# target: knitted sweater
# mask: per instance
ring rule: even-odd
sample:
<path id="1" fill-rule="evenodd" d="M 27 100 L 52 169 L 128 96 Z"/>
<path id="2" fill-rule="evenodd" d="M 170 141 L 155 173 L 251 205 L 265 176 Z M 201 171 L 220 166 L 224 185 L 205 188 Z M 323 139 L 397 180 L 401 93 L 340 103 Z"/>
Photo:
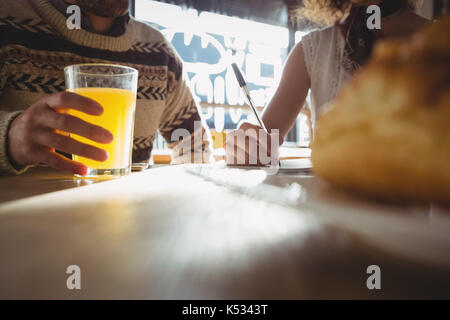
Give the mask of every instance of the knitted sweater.
<path id="1" fill-rule="evenodd" d="M 139 71 L 133 154 L 133 162 L 149 162 L 156 130 L 177 150 L 178 141 L 172 141 L 174 129 L 185 129 L 184 141 L 190 141 L 193 136 L 200 137 L 195 143 L 182 143 L 191 146 L 190 152 L 196 155 L 195 160 L 204 162 L 210 159 L 210 146 L 205 130 L 199 122 L 201 120 L 199 110 L 188 87 L 182 68 L 182 62 L 171 46 L 158 31 L 143 23 L 131 18 L 123 35 L 114 37 L 94 33 L 81 29 L 70 30 L 66 25 L 67 17 L 60 12 L 47 0 L 0 0 L 0 173 L 19 173 L 27 169 L 14 167 L 8 156 L 8 130 L 12 121 L 24 110 L 37 101 L 47 95 L 65 90 L 63 68 L 68 65 L 86 63 L 109 63 L 120 64 L 132 67 Z M 184 147 L 184 154 L 178 150 L 174 154 L 176 163 L 192 161 Z"/>

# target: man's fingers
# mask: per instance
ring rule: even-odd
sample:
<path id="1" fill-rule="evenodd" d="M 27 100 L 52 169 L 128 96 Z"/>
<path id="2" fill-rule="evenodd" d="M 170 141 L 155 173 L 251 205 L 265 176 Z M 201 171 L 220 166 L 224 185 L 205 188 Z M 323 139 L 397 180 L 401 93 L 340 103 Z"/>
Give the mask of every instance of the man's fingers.
<path id="1" fill-rule="evenodd" d="M 108 158 L 108 152 L 102 149 L 86 144 L 77 141 L 69 137 L 58 134 L 49 130 L 47 131 L 43 131 L 36 135 L 36 142 L 42 145 L 50 148 L 54 148 L 65 153 L 72 154 L 87 158 L 98 161 L 106 161 Z"/>
<path id="2" fill-rule="evenodd" d="M 50 95 L 45 99 L 43 101 L 46 105 L 53 109 L 74 109 L 90 115 L 98 116 L 103 113 L 103 107 L 96 101 L 91 99 L 74 93 L 68 92 L 62 92 L 56 94 Z"/>
<path id="3" fill-rule="evenodd" d="M 44 122 L 43 125 L 53 129 L 56 129 L 78 135 L 99 143 L 107 144 L 112 142 L 114 138 L 112 134 L 107 130 L 99 126 L 94 125 L 80 119 L 74 116 L 66 114 L 62 114 L 57 112 L 52 111 L 42 121 Z"/>
<path id="4" fill-rule="evenodd" d="M 63 171 L 81 175 L 86 175 L 88 171 L 88 167 L 85 165 L 68 159 L 63 156 L 58 154 L 54 152 L 49 148 L 43 148 L 38 152 L 37 156 L 40 162 L 48 165 L 56 169 Z"/>

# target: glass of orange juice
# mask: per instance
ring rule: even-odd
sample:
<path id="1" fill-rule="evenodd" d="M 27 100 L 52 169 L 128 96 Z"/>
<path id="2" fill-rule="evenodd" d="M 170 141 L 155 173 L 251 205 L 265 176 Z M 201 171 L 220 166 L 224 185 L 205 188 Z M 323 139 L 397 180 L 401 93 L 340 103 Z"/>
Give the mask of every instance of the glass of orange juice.
<path id="1" fill-rule="evenodd" d="M 92 116 L 73 109 L 67 110 L 68 113 L 92 124 L 100 126 L 110 131 L 115 138 L 111 144 L 101 144 L 71 133 L 72 138 L 81 142 L 106 150 L 109 154 L 109 158 L 104 163 L 75 155 L 72 156 L 73 160 L 89 166 L 87 177 L 110 176 L 122 176 L 130 173 L 132 162 L 132 151 L 138 75 L 138 70 L 129 67 L 105 64 L 83 64 L 69 66 L 64 69 L 67 90 L 95 100 L 103 107 L 104 111 L 101 116 Z"/>

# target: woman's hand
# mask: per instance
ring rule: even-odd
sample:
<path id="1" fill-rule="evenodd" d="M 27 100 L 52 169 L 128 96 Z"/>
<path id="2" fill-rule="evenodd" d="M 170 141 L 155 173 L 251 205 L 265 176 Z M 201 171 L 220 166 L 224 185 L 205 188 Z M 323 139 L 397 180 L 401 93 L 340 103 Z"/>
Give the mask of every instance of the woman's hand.
<path id="1" fill-rule="evenodd" d="M 25 166 L 43 163 L 60 170 L 82 175 L 87 174 L 87 166 L 64 157 L 56 153 L 55 149 L 69 154 L 73 154 L 99 161 L 105 161 L 109 156 L 107 151 L 77 141 L 67 136 L 57 133 L 57 130 L 69 133 L 73 133 L 99 143 L 107 144 L 112 142 L 113 136 L 110 132 L 103 128 L 93 125 L 73 116 L 57 112 L 58 109 L 75 109 L 90 115 L 100 115 L 104 112 L 102 106 L 93 100 L 73 93 L 63 92 L 56 94 L 50 95 L 40 100 L 31 106 L 12 122 L 8 135 L 8 144 L 9 154 L 14 164 Z"/>
<path id="2" fill-rule="evenodd" d="M 279 164 L 279 135 L 277 132 L 268 134 L 265 130 L 258 126 L 247 123 L 243 123 L 238 129 L 227 134 L 225 146 L 226 154 L 226 161 L 228 165 L 253 165 L 264 166 L 268 165 L 275 166 Z"/>

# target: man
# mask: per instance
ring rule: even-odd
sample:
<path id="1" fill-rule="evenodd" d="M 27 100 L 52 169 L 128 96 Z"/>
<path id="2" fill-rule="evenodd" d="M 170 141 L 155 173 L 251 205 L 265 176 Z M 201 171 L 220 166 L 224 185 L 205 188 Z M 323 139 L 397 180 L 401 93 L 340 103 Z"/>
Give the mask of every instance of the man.
<path id="1" fill-rule="evenodd" d="M 209 160 L 210 154 L 206 130 L 199 124 L 201 120 L 198 108 L 185 81 L 181 60 L 161 34 L 149 26 L 130 17 L 128 13 L 129 0 L 1 0 L 0 5 L 0 173 L 20 173 L 25 171 L 29 166 L 44 163 L 58 169 L 83 175 L 87 173 L 87 167 L 60 155 L 55 149 L 65 153 L 78 155 L 100 161 L 107 160 L 108 154 L 104 150 L 75 141 L 69 137 L 58 134 L 57 130 L 77 134 L 101 143 L 110 143 L 113 139 L 111 133 L 100 127 L 92 125 L 72 116 L 56 111 L 62 109 L 75 108 L 88 114 L 97 115 L 103 113 L 103 107 L 94 101 L 78 95 L 65 92 L 63 68 L 68 65 L 86 63 L 110 63 L 126 65 L 138 69 L 139 73 L 133 155 L 133 162 L 148 163 L 157 129 L 168 142 L 169 146 L 176 149 L 174 163 L 193 161 L 191 155 L 196 154 L 195 160 L 205 162 Z M 68 19 L 71 5 L 77 5 L 81 10 L 81 29 L 69 28 Z M 180 135 L 185 139 L 178 145 Z M 184 151 L 180 151 L 181 144 Z"/>

